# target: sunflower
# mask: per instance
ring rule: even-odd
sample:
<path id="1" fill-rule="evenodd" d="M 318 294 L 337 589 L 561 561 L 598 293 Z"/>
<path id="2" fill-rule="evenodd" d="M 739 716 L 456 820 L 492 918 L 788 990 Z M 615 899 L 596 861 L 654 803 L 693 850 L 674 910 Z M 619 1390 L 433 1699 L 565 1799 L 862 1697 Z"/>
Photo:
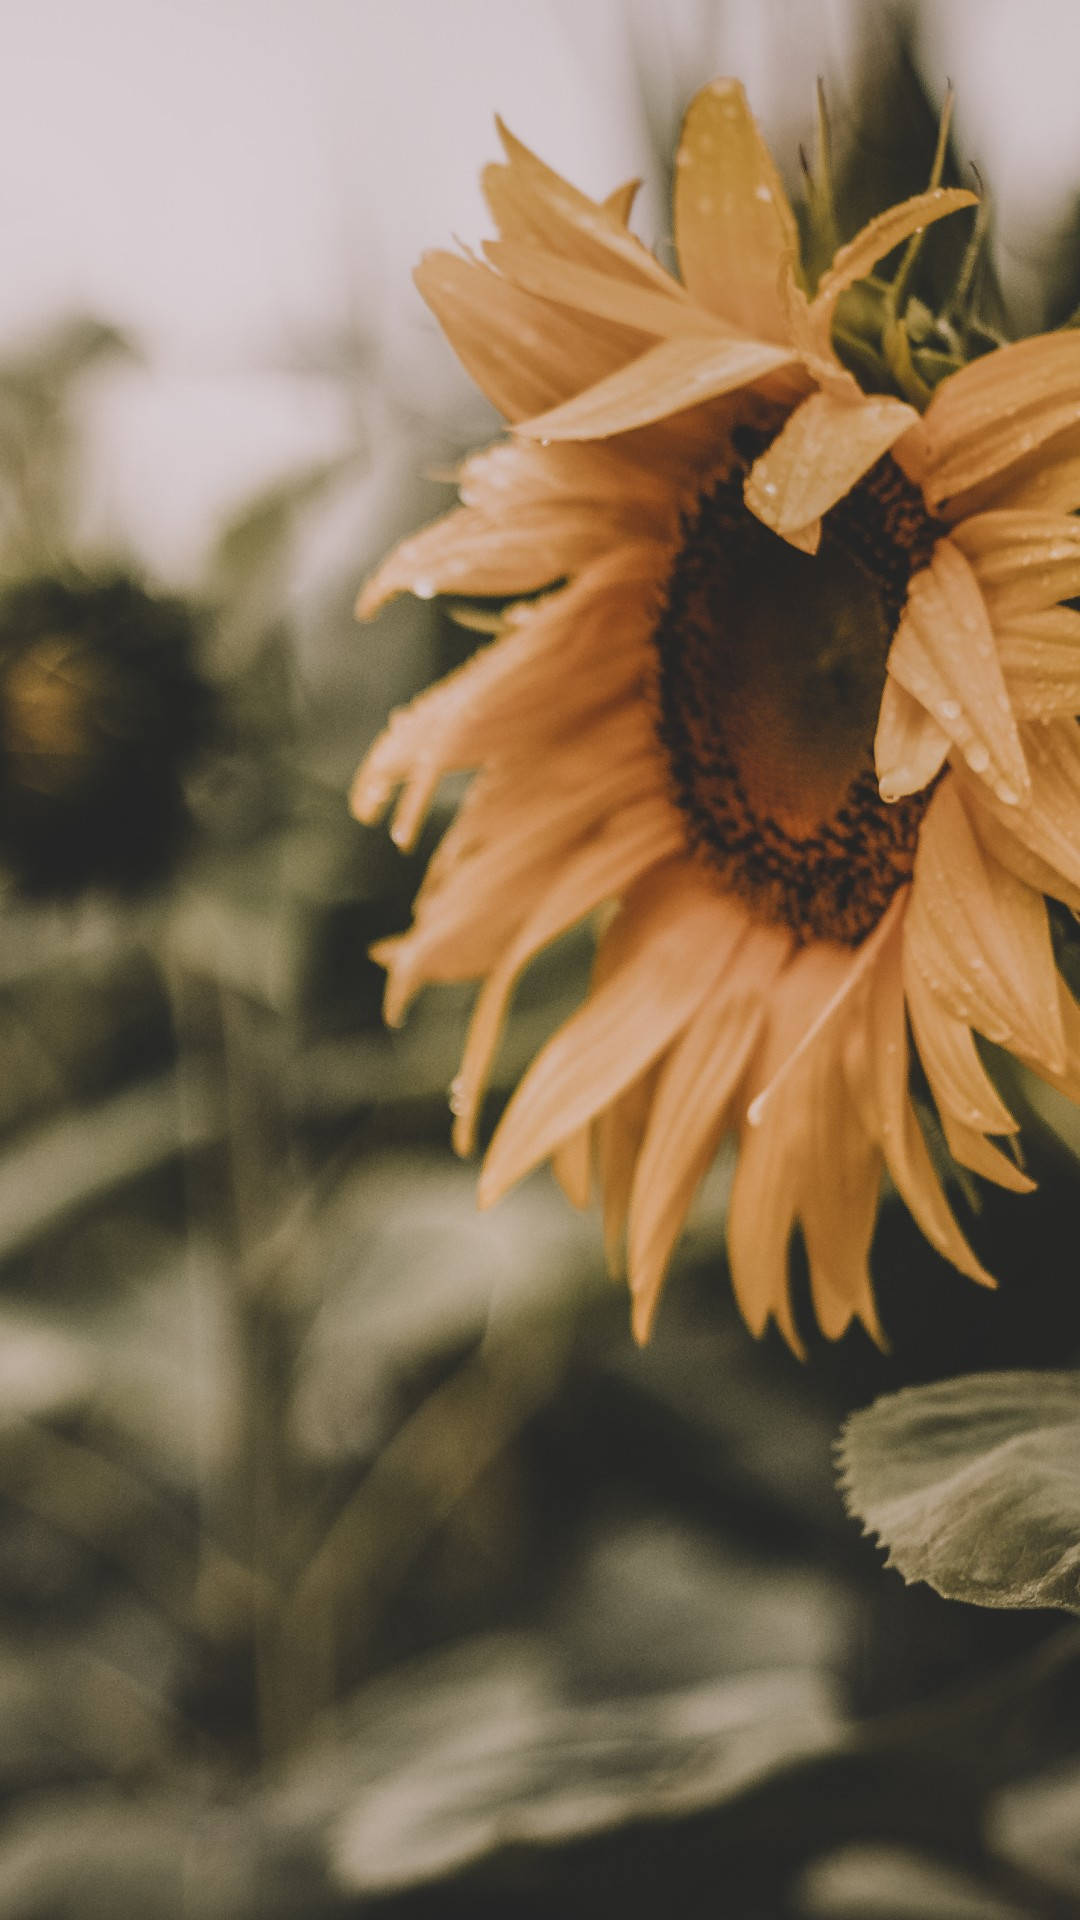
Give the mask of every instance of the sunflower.
<path id="1" fill-rule="evenodd" d="M 830 1338 L 857 1319 L 879 1339 L 868 1261 L 884 1170 L 934 1248 L 974 1281 L 993 1285 L 955 1221 L 910 1095 L 913 1046 L 954 1161 L 1017 1192 L 1031 1188 L 1014 1151 L 1017 1122 L 983 1067 L 980 1035 L 1069 1092 L 1080 1084 L 1080 1016 L 1056 969 L 1045 895 L 1080 909 L 1080 613 L 1065 605 L 1080 583 L 1080 334 L 1062 333 L 995 348 L 939 381 L 924 411 L 896 392 L 865 391 L 832 346 L 837 302 L 907 237 L 973 203 L 973 194 L 937 187 L 881 214 L 839 251 L 809 296 L 788 199 L 738 83 L 720 80 L 691 103 L 677 156 L 674 226 L 681 278 L 671 276 L 627 229 L 632 187 L 596 203 L 566 183 L 500 127 L 507 158 L 483 177 L 498 236 L 482 260 L 437 252 L 422 261 L 417 282 L 467 369 L 510 424 L 510 436 L 464 463 L 458 508 L 393 551 L 360 595 L 364 618 L 399 591 L 510 599 L 490 645 L 391 719 L 355 778 L 354 811 L 371 822 L 400 787 L 392 835 L 411 845 L 446 770 L 474 771 L 464 802 L 431 861 L 408 932 L 378 944 L 392 1023 L 425 982 L 478 978 L 481 983 L 452 1100 L 455 1147 L 467 1153 L 515 982 L 539 950 L 591 915 L 599 932 L 589 996 L 535 1058 L 501 1117 L 479 1179 L 485 1206 L 546 1158 L 575 1204 L 600 1187 L 609 1260 L 629 1277 L 635 1336 L 645 1339 L 692 1198 L 722 1139 L 738 1136 L 726 1241 L 735 1296 L 755 1333 L 773 1316 L 796 1350 L 788 1250 L 800 1227 L 817 1321 Z"/>

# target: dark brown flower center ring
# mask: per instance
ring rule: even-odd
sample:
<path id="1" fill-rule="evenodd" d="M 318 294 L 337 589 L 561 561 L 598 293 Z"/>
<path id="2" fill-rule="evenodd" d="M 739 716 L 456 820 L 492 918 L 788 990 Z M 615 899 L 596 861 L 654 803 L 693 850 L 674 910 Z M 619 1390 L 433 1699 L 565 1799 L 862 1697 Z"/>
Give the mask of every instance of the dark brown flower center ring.
<path id="1" fill-rule="evenodd" d="M 880 798 L 873 762 L 873 744 L 890 643 L 902 614 L 911 576 L 927 565 L 942 528 L 926 512 L 918 491 L 888 454 L 824 518 L 819 551 L 808 556 L 763 526 L 742 504 L 744 469 L 707 488 L 686 518 L 654 635 L 658 659 L 658 730 L 669 760 L 673 789 L 697 853 L 759 919 L 788 926 L 798 939 L 857 944 L 870 932 L 911 872 L 928 792 L 888 804 Z"/>

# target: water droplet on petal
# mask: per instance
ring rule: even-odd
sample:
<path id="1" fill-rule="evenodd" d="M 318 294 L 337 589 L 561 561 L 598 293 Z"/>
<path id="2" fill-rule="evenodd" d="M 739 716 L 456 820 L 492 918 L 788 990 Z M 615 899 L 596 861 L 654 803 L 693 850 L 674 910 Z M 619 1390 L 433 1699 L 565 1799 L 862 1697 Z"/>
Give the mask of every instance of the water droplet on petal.
<path id="1" fill-rule="evenodd" d="M 951 722 L 959 719 L 962 711 L 960 703 L 954 699 L 946 699 L 941 702 L 940 713 L 941 718 Z"/>
<path id="2" fill-rule="evenodd" d="M 429 600 L 436 596 L 436 585 L 425 575 L 414 580 L 412 584 L 412 591 L 416 597 L 425 600 Z"/>
<path id="3" fill-rule="evenodd" d="M 449 1104 L 451 1112 L 456 1116 L 460 1116 L 465 1110 L 467 1104 L 465 1083 L 462 1076 L 458 1075 L 452 1080 L 449 1090 Z"/>
<path id="4" fill-rule="evenodd" d="M 963 748 L 964 756 L 968 765 L 974 772 L 979 773 L 985 772 L 990 763 L 990 755 L 984 743 L 977 740 L 971 742 Z"/>
<path id="5" fill-rule="evenodd" d="M 1018 806 L 1020 797 L 1019 793 L 1008 782 L 1002 781 L 995 784 L 994 789 L 996 796 L 1001 803 L 1008 806 Z"/>

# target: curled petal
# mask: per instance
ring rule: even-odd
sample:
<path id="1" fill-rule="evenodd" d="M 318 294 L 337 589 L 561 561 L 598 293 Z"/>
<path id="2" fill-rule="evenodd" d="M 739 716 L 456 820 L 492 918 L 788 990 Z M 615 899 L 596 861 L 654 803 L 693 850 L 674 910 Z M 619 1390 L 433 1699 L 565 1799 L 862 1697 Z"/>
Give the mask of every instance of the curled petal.
<path id="1" fill-rule="evenodd" d="M 839 248 L 829 268 L 820 280 L 812 308 L 818 312 L 830 313 L 841 293 L 871 272 L 874 266 L 904 240 L 933 222 L 979 202 L 976 194 L 964 189 L 936 187 L 897 204 L 870 220 L 852 240 Z"/>
<path id="2" fill-rule="evenodd" d="M 888 396 L 861 396 L 855 400 L 820 391 L 804 401 L 751 470 L 745 486 L 746 505 L 762 522 L 786 537 L 813 524 L 842 498 L 918 417 L 912 407 Z"/>

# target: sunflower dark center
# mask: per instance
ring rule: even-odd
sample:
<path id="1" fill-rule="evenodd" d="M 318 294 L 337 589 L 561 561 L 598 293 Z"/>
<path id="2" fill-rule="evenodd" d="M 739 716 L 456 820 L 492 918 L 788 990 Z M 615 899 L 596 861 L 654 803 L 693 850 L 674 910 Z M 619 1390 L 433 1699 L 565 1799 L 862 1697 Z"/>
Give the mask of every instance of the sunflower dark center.
<path id="1" fill-rule="evenodd" d="M 873 741 L 890 643 L 901 615 L 911 574 L 927 564 L 939 531 L 896 462 L 886 455 L 824 519 L 819 551 L 808 556 L 765 528 L 743 505 L 741 472 L 705 490 L 686 522 L 654 636 L 659 658 L 659 730 L 668 754 L 674 787 L 696 850 L 760 918 L 789 926 L 800 940 L 822 939 L 855 945 L 870 932 L 912 869 L 926 794 L 888 804 L 880 798 L 873 762 Z"/>

